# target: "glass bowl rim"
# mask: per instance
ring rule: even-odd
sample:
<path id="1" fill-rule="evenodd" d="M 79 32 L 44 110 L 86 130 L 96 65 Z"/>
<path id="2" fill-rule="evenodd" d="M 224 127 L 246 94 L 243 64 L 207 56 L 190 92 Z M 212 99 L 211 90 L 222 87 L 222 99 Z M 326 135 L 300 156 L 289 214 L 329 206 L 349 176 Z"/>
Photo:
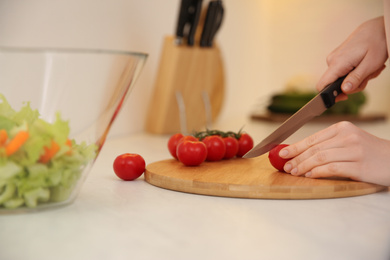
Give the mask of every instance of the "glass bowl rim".
<path id="1" fill-rule="evenodd" d="M 110 54 L 119 55 L 136 56 L 144 59 L 148 57 L 148 54 L 143 52 L 128 51 L 122 50 L 105 49 L 73 48 L 51 47 L 27 47 L 1 46 L 0 44 L 0 52 L 7 52 L 11 53 L 13 52 L 18 53 L 16 52 L 24 53 L 22 52 L 29 53 L 52 53 L 67 54 L 65 53 L 74 54 Z"/>

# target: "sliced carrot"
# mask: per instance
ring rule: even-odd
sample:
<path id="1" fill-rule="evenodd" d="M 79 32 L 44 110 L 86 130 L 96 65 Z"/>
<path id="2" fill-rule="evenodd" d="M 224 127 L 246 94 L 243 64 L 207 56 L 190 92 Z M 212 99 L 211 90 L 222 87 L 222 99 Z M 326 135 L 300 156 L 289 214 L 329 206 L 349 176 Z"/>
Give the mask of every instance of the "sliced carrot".
<path id="1" fill-rule="evenodd" d="M 71 155 L 72 153 L 72 141 L 69 139 L 68 138 L 65 144 L 70 147 L 69 151 L 66 152 L 67 155 Z"/>
<path id="2" fill-rule="evenodd" d="M 0 132 L 0 146 L 3 146 L 6 142 L 8 138 L 8 135 L 5 129 L 1 129 Z"/>
<path id="3" fill-rule="evenodd" d="M 17 151 L 27 140 L 29 136 L 29 133 L 26 131 L 20 131 L 13 137 L 5 147 L 6 155 L 11 155 Z"/>
<path id="4" fill-rule="evenodd" d="M 50 147 L 45 146 L 44 149 L 44 154 L 40 157 L 39 161 L 43 163 L 46 163 L 51 160 L 60 149 L 60 147 L 53 139 L 50 146 Z"/>

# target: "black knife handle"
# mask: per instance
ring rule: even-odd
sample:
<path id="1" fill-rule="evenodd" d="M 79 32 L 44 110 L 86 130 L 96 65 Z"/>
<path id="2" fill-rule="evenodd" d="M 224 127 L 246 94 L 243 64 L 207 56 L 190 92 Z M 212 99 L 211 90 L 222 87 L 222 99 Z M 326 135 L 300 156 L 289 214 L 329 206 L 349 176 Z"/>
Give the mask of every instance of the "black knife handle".
<path id="1" fill-rule="evenodd" d="M 215 36 L 220 26 L 221 26 L 224 10 L 221 0 L 213 0 L 215 1 L 210 1 L 209 4 L 203 29 L 201 37 L 200 46 L 203 47 L 212 47 L 212 43 Z"/>
<path id="2" fill-rule="evenodd" d="M 222 4 L 222 0 L 217 0 L 217 5 L 215 17 L 215 21 L 213 24 L 212 29 L 209 40 L 208 45 L 210 47 L 211 47 L 216 34 L 221 25 L 224 13 L 224 9 Z"/>
<path id="3" fill-rule="evenodd" d="M 180 45 L 185 37 L 186 38 L 188 45 L 194 45 L 196 28 L 198 24 L 202 5 L 202 0 L 181 0 L 181 5 L 180 5 L 178 21 L 176 31 L 176 40 Z"/>
<path id="4" fill-rule="evenodd" d="M 182 0 L 180 5 L 178 21 L 176 31 L 176 36 L 180 38 L 183 38 L 185 35 L 184 29 L 189 20 L 189 11 L 188 11 L 191 6 L 192 2 L 192 0 Z"/>
<path id="5" fill-rule="evenodd" d="M 342 82 L 343 82 L 346 76 L 342 77 L 341 77 L 334 82 L 326 86 L 320 93 L 321 96 L 323 101 L 326 108 L 330 108 L 331 107 L 335 104 L 336 100 L 336 97 L 342 93 L 343 93 L 341 89 Z"/>
<path id="6" fill-rule="evenodd" d="M 190 19 L 191 19 L 190 24 L 190 30 L 188 36 L 187 43 L 189 46 L 193 46 L 195 42 L 195 35 L 199 21 L 202 8 L 202 0 L 193 0 L 192 8 L 191 9 L 192 13 Z"/>

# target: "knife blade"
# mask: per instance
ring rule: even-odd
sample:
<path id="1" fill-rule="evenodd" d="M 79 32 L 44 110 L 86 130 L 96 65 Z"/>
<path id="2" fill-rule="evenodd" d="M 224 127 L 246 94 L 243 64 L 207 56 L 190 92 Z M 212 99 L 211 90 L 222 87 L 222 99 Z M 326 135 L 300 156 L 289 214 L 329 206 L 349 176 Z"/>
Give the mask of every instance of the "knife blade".
<path id="1" fill-rule="evenodd" d="M 213 40 L 222 22 L 224 11 L 223 5 L 222 4 L 222 0 L 213 0 L 215 1 L 210 1 L 209 4 L 206 15 L 205 23 L 203 29 L 200 42 L 200 46 L 203 47 L 212 47 Z"/>
<path id="2" fill-rule="evenodd" d="M 334 82 L 328 85 L 310 101 L 294 114 L 283 123 L 272 133 L 243 156 L 243 158 L 251 158 L 259 156 L 269 151 L 278 145 L 302 127 L 302 126 L 313 118 L 320 115 L 335 104 L 336 97 L 342 93 L 341 85 L 346 76 L 345 76 L 338 79 Z"/>

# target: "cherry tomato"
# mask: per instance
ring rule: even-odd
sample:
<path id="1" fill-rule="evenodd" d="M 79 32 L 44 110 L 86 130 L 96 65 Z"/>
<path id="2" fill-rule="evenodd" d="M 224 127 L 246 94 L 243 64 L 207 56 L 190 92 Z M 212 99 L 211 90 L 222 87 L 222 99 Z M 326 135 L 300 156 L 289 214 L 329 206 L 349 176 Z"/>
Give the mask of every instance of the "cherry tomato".
<path id="1" fill-rule="evenodd" d="M 145 170 L 145 161 L 141 156 L 137 154 L 126 153 L 121 155 L 120 155 L 114 160 L 113 167 L 115 173 L 119 178 L 123 180 L 128 181 L 134 180 L 141 176 Z"/>
<path id="2" fill-rule="evenodd" d="M 280 144 L 272 149 L 269 153 L 268 156 L 269 160 L 273 167 L 282 172 L 284 172 L 283 168 L 286 162 L 289 161 L 289 160 L 281 158 L 279 155 L 279 151 L 283 148 L 289 145 L 285 144 Z"/>
<path id="3" fill-rule="evenodd" d="M 225 142 L 226 150 L 224 157 L 224 159 L 229 159 L 233 158 L 237 154 L 239 146 L 237 139 L 231 136 L 227 137 L 224 137 L 223 140 Z"/>
<path id="4" fill-rule="evenodd" d="M 168 142 L 168 149 L 171 155 L 176 159 L 178 159 L 176 153 L 177 146 L 180 141 L 184 136 L 183 134 L 179 133 L 178 133 L 171 136 Z"/>
<path id="5" fill-rule="evenodd" d="M 187 141 L 183 141 L 178 144 L 176 153 L 180 162 L 187 166 L 197 166 L 204 162 L 206 160 L 207 154 L 207 150 L 206 146 L 203 142 L 197 141 L 191 141 L 185 140 Z"/>
<path id="6" fill-rule="evenodd" d="M 244 155 L 250 150 L 253 148 L 253 140 L 250 135 L 246 133 L 242 133 L 239 139 L 238 138 L 239 148 L 236 156 L 238 157 L 242 157 Z"/>
<path id="7" fill-rule="evenodd" d="M 203 139 L 202 142 L 206 145 L 207 149 L 207 156 L 206 160 L 209 161 L 218 161 L 224 158 L 226 151 L 226 147 L 225 143 L 221 137 L 217 135 L 211 135 L 213 136 L 208 136 Z"/>

